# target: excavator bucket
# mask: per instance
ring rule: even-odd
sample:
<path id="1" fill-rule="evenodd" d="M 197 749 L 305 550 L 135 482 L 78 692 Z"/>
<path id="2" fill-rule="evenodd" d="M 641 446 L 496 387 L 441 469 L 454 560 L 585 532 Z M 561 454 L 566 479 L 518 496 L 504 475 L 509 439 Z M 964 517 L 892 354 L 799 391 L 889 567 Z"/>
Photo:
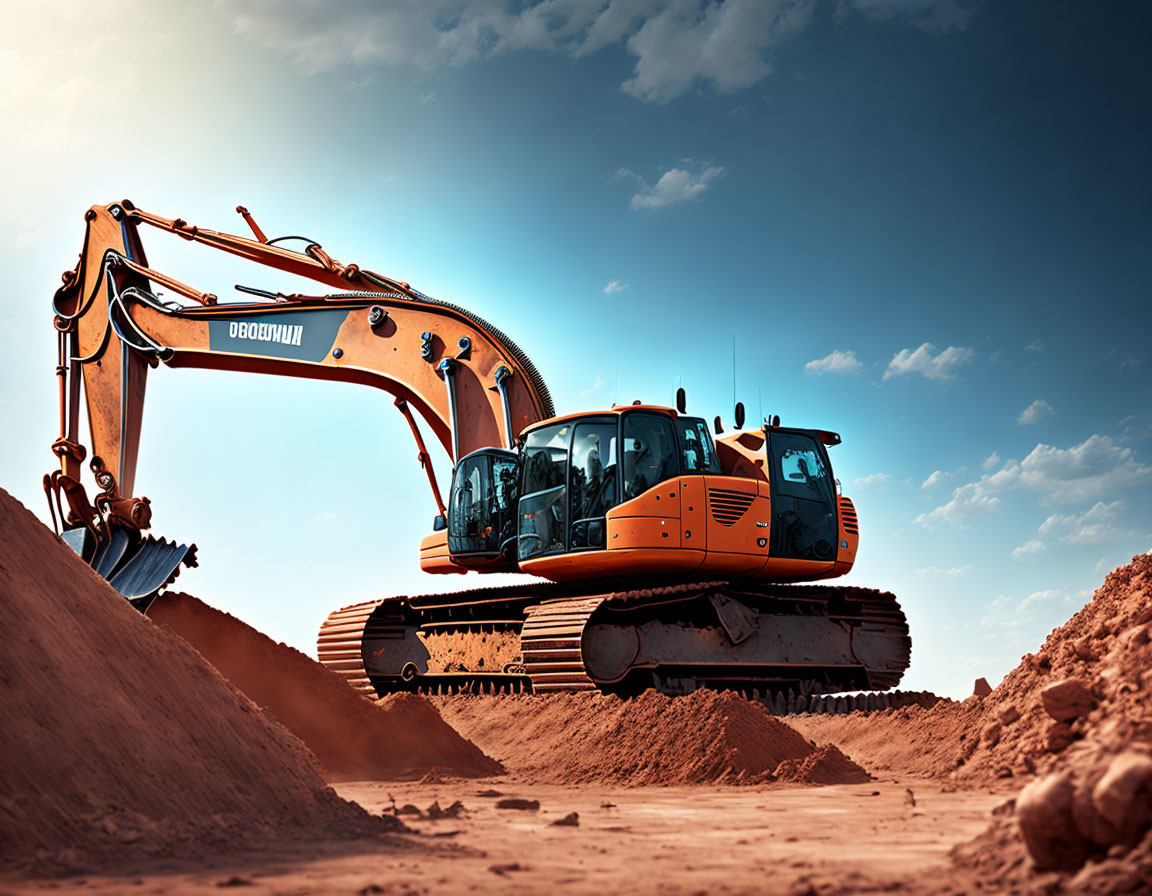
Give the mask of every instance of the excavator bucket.
<path id="1" fill-rule="evenodd" d="M 184 545 L 150 535 L 133 539 L 130 532 L 113 526 L 106 537 L 97 540 L 86 527 L 67 529 L 62 537 L 69 546 L 116 590 L 138 609 L 143 612 L 162 588 L 176 579 L 182 566 L 197 567 L 196 544 Z"/>

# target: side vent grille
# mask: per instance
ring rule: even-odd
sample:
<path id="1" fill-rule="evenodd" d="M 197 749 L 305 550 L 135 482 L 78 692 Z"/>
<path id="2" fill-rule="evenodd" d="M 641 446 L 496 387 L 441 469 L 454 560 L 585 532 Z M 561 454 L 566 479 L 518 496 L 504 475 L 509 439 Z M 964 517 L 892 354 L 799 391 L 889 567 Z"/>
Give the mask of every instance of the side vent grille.
<path id="1" fill-rule="evenodd" d="M 712 517 L 723 526 L 732 526 L 743 516 L 753 502 L 755 495 L 726 489 L 714 488 L 708 491 Z"/>
<path id="2" fill-rule="evenodd" d="M 842 523 L 846 532 L 854 535 L 858 534 L 858 524 L 857 515 L 853 504 L 850 499 L 841 496 L 839 500 Z"/>

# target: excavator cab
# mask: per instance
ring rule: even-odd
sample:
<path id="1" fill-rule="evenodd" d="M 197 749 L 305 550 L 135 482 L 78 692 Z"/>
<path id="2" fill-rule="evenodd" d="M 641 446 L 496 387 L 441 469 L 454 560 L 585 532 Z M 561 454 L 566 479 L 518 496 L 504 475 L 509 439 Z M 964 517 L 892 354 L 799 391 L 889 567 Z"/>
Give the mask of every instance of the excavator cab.
<path id="1" fill-rule="evenodd" d="M 518 559 L 524 561 L 550 554 L 575 553 L 607 548 L 608 513 L 619 505 L 643 495 L 658 484 L 683 474 L 719 472 L 714 446 L 705 421 L 695 418 L 670 415 L 667 411 L 638 408 L 615 413 L 584 415 L 534 427 L 526 433 L 523 448 L 518 543 Z"/>

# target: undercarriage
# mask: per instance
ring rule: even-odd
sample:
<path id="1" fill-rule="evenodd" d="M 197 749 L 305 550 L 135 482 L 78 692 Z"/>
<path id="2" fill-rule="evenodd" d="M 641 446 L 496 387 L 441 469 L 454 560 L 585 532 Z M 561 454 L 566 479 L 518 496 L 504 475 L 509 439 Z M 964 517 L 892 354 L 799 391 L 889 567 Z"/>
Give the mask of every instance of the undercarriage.
<path id="1" fill-rule="evenodd" d="M 318 640 L 319 659 L 368 697 L 409 690 L 438 693 L 506 691 L 543 693 L 592 689 L 628 697 L 651 687 L 668 694 L 685 694 L 701 687 L 811 701 L 815 696 L 848 691 L 885 691 L 896 686 L 908 664 L 911 644 L 904 614 L 891 593 L 852 587 L 778 585 L 748 580 L 677 582 L 639 588 L 634 580 L 573 584 L 536 584 L 449 594 L 390 598 L 358 604 L 334 612 L 323 625 Z"/>

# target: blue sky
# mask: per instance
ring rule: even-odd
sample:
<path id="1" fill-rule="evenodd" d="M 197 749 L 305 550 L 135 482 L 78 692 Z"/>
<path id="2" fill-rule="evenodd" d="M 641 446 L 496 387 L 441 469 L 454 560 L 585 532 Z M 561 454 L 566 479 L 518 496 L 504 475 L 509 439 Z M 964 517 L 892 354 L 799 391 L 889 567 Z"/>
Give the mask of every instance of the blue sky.
<path id="1" fill-rule="evenodd" d="M 354 261 L 471 308 L 510 334 L 539 365 L 562 412 L 633 400 L 664 401 L 683 383 L 692 411 L 731 419 L 733 386 L 751 413 L 843 433 L 832 463 L 860 511 L 863 546 L 849 582 L 895 590 L 913 622 L 914 658 L 905 685 L 964 697 L 977 675 L 995 681 L 1085 601 L 1109 570 L 1152 546 L 1152 360 L 1148 353 L 1152 275 L 1152 66 L 1143 47 L 1151 16 L 1143 4 L 989 3 L 931 0 L 790 2 L 586 0 L 397 3 L 218 0 L 211 7 L 119 0 L 97 9 L 61 1 L 11 4 L 0 46 L 0 107 L 8 137 L 0 148 L 7 212 L 0 227 L 6 286 L 0 298 L 0 413 L 11 423 L 0 445 L 0 484 L 45 517 L 39 483 L 57 427 L 49 296 L 80 248 L 87 205 L 128 197 L 144 208 L 213 228 L 244 231 L 233 206 L 246 204 L 268 234 L 307 233 L 343 262 Z M 464 587 L 466 580 L 422 577 L 416 551 L 434 511 L 406 427 L 386 395 L 355 387 L 162 368 L 150 376 L 138 489 L 153 500 L 155 532 L 199 543 L 201 563 L 180 585 L 307 651 L 330 608 L 377 595 Z M 277 289 L 291 284 L 145 233 L 152 263 L 224 298 L 235 281 Z"/>

